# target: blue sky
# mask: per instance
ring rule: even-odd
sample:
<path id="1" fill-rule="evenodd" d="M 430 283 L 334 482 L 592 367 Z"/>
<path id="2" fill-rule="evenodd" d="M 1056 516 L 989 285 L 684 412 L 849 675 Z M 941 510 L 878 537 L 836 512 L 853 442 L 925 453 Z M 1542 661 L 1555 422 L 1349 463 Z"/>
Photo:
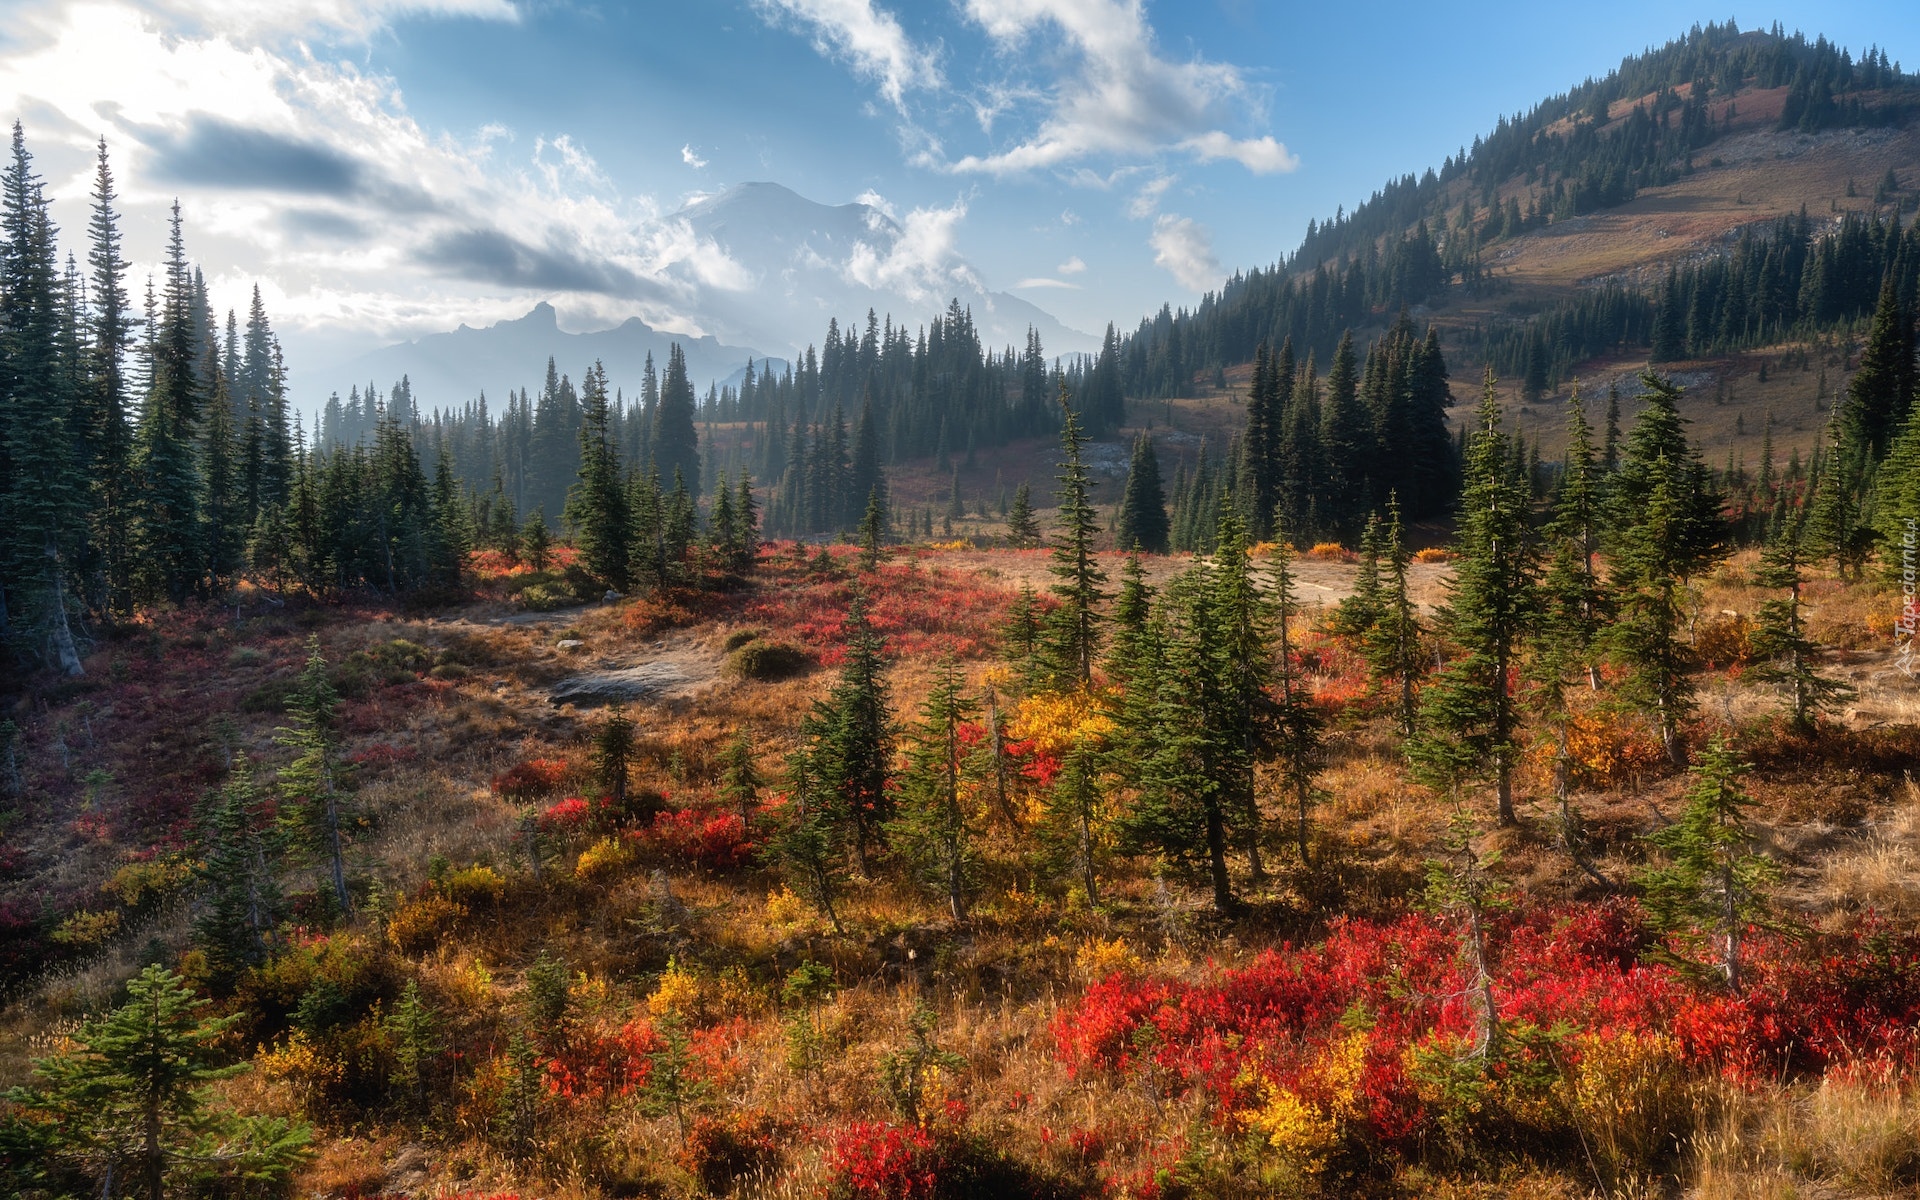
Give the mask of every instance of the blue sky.
<path id="1" fill-rule="evenodd" d="M 294 356 L 499 319 L 551 298 L 575 328 L 639 314 L 660 327 L 699 327 L 701 289 L 754 287 L 754 269 L 689 240 L 670 215 L 690 198 L 748 180 L 774 180 L 827 204 L 864 197 L 903 218 L 922 263 L 965 263 L 987 289 L 1014 291 L 1083 330 L 1132 323 L 1164 302 L 1190 303 L 1233 268 L 1272 262 L 1296 244 L 1308 220 L 1362 199 L 1391 174 L 1424 169 L 1510 113 L 1711 18 L 1817 31 L 1855 49 L 1878 43 L 1910 68 L 1920 61 L 1920 25 L 1909 3 L 1782 3 L 1761 9 L 1635 1 L 1575 6 L 1484 2 L 1455 14 L 1430 4 L 1129 3 L 1125 0 L 735 0 L 625 4 L 530 0 L 9 0 L 0 38 L 0 101 L 23 120 L 68 231 L 82 230 L 92 142 L 106 135 L 120 175 L 137 273 L 158 259 L 165 207 L 177 194 L 187 215 L 189 246 L 229 305 L 259 281 Z"/>

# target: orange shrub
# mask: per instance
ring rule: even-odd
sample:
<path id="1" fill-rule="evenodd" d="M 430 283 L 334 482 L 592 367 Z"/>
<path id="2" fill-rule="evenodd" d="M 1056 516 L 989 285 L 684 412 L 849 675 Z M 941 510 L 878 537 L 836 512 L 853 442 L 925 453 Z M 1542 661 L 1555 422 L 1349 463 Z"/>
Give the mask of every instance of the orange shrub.
<path id="1" fill-rule="evenodd" d="M 1356 555 L 1337 542 L 1323 542 L 1315 544 L 1304 556 L 1315 560 L 1347 562 L 1355 560 Z"/>
<path id="2" fill-rule="evenodd" d="M 1443 563 L 1451 561 L 1451 552 L 1443 547 L 1428 547 L 1416 551 L 1413 555 L 1413 561 L 1424 563 Z"/>
<path id="3" fill-rule="evenodd" d="M 428 894 L 406 903 L 397 909 L 388 923 L 387 936 L 392 945 L 402 953 L 410 955 L 421 953 L 435 946 L 450 927 L 468 914 L 466 907 L 437 894 Z"/>
<path id="4" fill-rule="evenodd" d="M 1746 663 L 1751 655 L 1750 637 L 1751 625 L 1745 614 L 1730 611 L 1705 618 L 1695 628 L 1694 651 L 1709 668 L 1724 668 Z"/>
<path id="5" fill-rule="evenodd" d="M 1574 715 L 1569 727 L 1569 751 L 1572 762 L 1572 782 L 1576 785 L 1611 791 L 1655 769 L 1666 760 L 1663 749 L 1643 720 L 1631 715 L 1601 710 Z"/>

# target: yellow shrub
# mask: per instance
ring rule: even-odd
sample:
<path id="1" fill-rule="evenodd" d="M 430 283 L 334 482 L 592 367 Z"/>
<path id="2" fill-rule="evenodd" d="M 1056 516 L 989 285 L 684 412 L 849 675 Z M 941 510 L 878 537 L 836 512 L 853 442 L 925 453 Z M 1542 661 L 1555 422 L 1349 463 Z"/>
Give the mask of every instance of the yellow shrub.
<path id="1" fill-rule="evenodd" d="M 806 919 L 811 910 L 807 903 L 788 887 L 784 886 L 777 891 L 769 891 L 766 912 L 768 920 L 776 924 L 786 926 L 795 925 Z"/>
<path id="2" fill-rule="evenodd" d="M 99 912 L 83 911 L 71 914 L 50 934 L 54 941 L 79 947 L 90 947 L 103 943 L 119 930 L 122 916 L 118 910 L 107 910 Z"/>
<path id="3" fill-rule="evenodd" d="M 1752 626 L 1746 616 L 1738 612 L 1727 612 L 1714 615 L 1699 622 L 1695 629 L 1694 648 L 1696 656 L 1711 667 L 1723 668 L 1747 662 L 1751 655 L 1750 635 Z"/>
<path id="4" fill-rule="evenodd" d="M 1351 553 L 1338 542 L 1323 542 L 1315 544 L 1304 556 L 1310 559 L 1329 561 L 1346 561 L 1352 557 Z"/>
<path id="5" fill-rule="evenodd" d="M 1443 563 L 1451 561 L 1452 556 L 1449 550 L 1441 547 L 1428 547 L 1416 551 L 1413 556 L 1413 560 L 1420 563 Z"/>
<path id="6" fill-rule="evenodd" d="M 1279 1155 L 1284 1163 L 1301 1174 L 1314 1175 L 1324 1169 L 1326 1157 L 1338 1146 L 1340 1138 L 1338 1122 L 1292 1092 L 1271 1083 L 1263 1084 L 1261 1105 L 1246 1115 L 1248 1125 L 1266 1136 L 1267 1142 Z"/>
<path id="7" fill-rule="evenodd" d="M 960 538 L 949 541 L 929 543 L 928 549 L 946 551 L 961 551 L 974 549 L 971 539 Z"/>
<path id="8" fill-rule="evenodd" d="M 388 923 L 387 934 L 390 943 L 403 954 L 417 954 L 433 947 L 453 924 L 468 915 L 465 907 L 440 895 L 430 894 L 404 904 L 394 912 Z"/>
<path id="9" fill-rule="evenodd" d="M 1014 740 L 1031 740 L 1039 753 L 1057 756 L 1064 755 L 1082 740 L 1104 738 L 1114 731 L 1115 725 L 1090 694 L 1077 692 L 1041 692 L 1023 698 L 1014 708 L 1007 720 L 1007 732 Z"/>
<path id="10" fill-rule="evenodd" d="M 1076 964 L 1083 975 L 1092 980 L 1099 980 L 1118 972 L 1134 973 L 1140 970 L 1143 962 L 1123 938 L 1101 939 L 1096 937 L 1085 940 L 1076 954 Z"/>
<path id="11" fill-rule="evenodd" d="M 583 879 L 594 878 L 626 866 L 632 860 L 632 853 L 625 843 L 613 837 L 606 837 L 595 843 L 582 852 L 576 862 L 575 871 L 576 876 Z"/>
<path id="12" fill-rule="evenodd" d="M 448 874 L 442 886 L 447 898 L 455 904 L 470 905 L 479 902 L 496 903 L 505 891 L 506 880 L 491 867 L 475 864 L 467 868 Z"/>
<path id="13" fill-rule="evenodd" d="M 679 966 L 676 958 L 671 958 L 655 989 L 648 997 L 647 1002 L 650 1013 L 657 1017 L 672 1015 L 684 1017 L 690 1014 L 698 1004 L 700 993 L 699 981 L 693 973 Z"/>
<path id="14" fill-rule="evenodd" d="M 128 909 L 137 908 L 147 901 L 163 899 L 185 886 L 192 877 L 192 864 L 185 856 L 174 855 L 145 861 L 125 864 L 101 887 L 101 891 L 112 896 Z"/>
<path id="15" fill-rule="evenodd" d="M 476 958 L 465 958 L 441 980 L 443 987 L 450 997 L 467 1007 L 478 1008 L 489 1000 L 494 980 L 489 970 L 482 961 Z"/>
<path id="16" fill-rule="evenodd" d="M 312 1042 L 305 1031 L 296 1029 L 278 1046 L 260 1053 L 255 1062 L 262 1075 L 269 1080 L 291 1083 L 305 1090 L 337 1083 L 344 1077 L 344 1069 L 341 1063 Z"/>
<path id="17" fill-rule="evenodd" d="M 1671 1152 L 1692 1127 L 1693 1114 L 1687 1082 L 1678 1057 L 1676 1041 L 1667 1035 L 1621 1032 L 1584 1034 L 1573 1041 L 1576 1057 L 1564 1084 L 1569 1102 L 1597 1158 L 1617 1176 L 1637 1175 L 1652 1166 L 1659 1157 Z"/>

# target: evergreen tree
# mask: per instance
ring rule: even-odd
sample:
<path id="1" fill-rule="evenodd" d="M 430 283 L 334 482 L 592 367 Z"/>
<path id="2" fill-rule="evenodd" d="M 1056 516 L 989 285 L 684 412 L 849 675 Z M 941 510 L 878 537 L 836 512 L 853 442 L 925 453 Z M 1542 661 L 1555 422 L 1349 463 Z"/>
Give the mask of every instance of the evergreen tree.
<path id="1" fill-rule="evenodd" d="M 1845 423 L 1830 419 L 1828 452 L 1818 460 L 1812 481 L 1806 532 L 1809 544 L 1824 558 L 1832 559 L 1842 580 L 1857 579 L 1871 553 L 1876 531 L 1866 520 L 1864 509 L 1869 488 L 1870 466 L 1863 451 L 1851 442 Z M 1889 471 L 1886 492 L 1894 497 L 1909 484 Z"/>
<path id="2" fill-rule="evenodd" d="M 859 541 L 861 546 L 860 569 L 866 572 L 876 571 L 885 558 L 885 540 L 886 518 L 880 491 L 877 486 L 870 491 L 865 513 L 861 521 L 859 532 Z"/>
<path id="3" fill-rule="evenodd" d="M 634 724 L 619 704 L 610 707 L 594 739 L 593 764 L 596 780 L 604 795 L 611 800 L 616 812 L 625 813 L 629 769 L 637 754 L 634 733 Z"/>
<path id="4" fill-rule="evenodd" d="M 1005 657 L 1018 671 L 1022 680 L 1030 686 L 1036 686 L 1039 680 L 1042 639 L 1041 623 L 1043 615 L 1040 603 L 1030 584 L 1023 581 L 1009 609 L 1003 637 Z"/>
<path id="5" fill-rule="evenodd" d="M 229 982 L 244 970 L 267 962 L 270 943 L 281 918 L 282 899 L 276 870 L 279 846 L 268 815 L 266 799 L 257 785 L 246 757 L 236 754 L 226 781 L 203 816 L 198 876 L 203 888 L 203 906 L 193 930 L 218 978 Z"/>
<path id="6" fill-rule="evenodd" d="M 699 495 L 700 459 L 695 419 L 696 402 L 683 351 L 676 342 L 670 347 L 668 361 L 660 386 L 658 412 L 652 423 L 654 437 L 652 448 L 653 470 L 661 480 L 679 477 L 690 495 Z"/>
<path id="7" fill-rule="evenodd" d="M 164 300 L 148 349 L 149 386 L 138 435 L 136 462 L 141 478 L 141 494 L 135 524 L 136 559 L 148 581 L 141 591 L 181 603 L 191 594 L 198 579 L 200 562 L 198 500 L 201 489 L 193 439 L 201 414 L 201 392 L 196 370 L 192 278 L 185 258 L 179 204 L 173 205 L 167 253 Z"/>
<path id="8" fill-rule="evenodd" d="M 846 656 L 838 681 L 803 724 L 803 734 L 812 744 L 810 766 L 822 794 L 853 849 L 859 874 L 868 875 L 871 849 L 878 843 L 894 809 L 891 782 L 893 729 L 881 657 L 882 641 L 867 619 L 867 596 L 857 589 L 848 609 L 845 626 Z"/>
<path id="9" fill-rule="evenodd" d="M 1028 548 L 1039 544 L 1042 536 L 1037 519 L 1032 511 L 1029 484 L 1023 480 L 1017 487 L 1006 517 L 1009 543 L 1016 548 Z"/>
<path id="10" fill-rule="evenodd" d="M 826 793 L 814 768 L 814 757 L 823 749 L 818 736 L 797 748 L 789 758 L 787 769 L 787 795 L 767 843 L 769 856 L 778 864 L 790 887 L 809 900 L 832 925 L 835 933 L 845 933 L 834 902 L 845 886 L 843 842 L 839 839 L 840 824 L 835 818 L 831 796 Z"/>
<path id="11" fill-rule="evenodd" d="M 152 964 L 127 984 L 127 1003 L 102 1017 L 83 1023 L 54 1054 L 34 1060 L 34 1086 L 8 1091 L 7 1103 L 34 1118 L 29 1125 L 45 1137 L 44 1148 L 57 1162 L 72 1165 L 98 1195 L 163 1200 L 170 1195 L 201 1194 L 207 1186 L 239 1188 L 234 1194 L 282 1185 L 307 1155 L 312 1130 L 303 1123 L 275 1117 L 241 1117 L 215 1102 L 212 1084 L 243 1072 L 247 1065 L 220 1066 L 216 1046 L 246 1014 L 211 1017 L 179 976 Z"/>
<path id="12" fill-rule="evenodd" d="M 1328 479 L 1328 504 L 1325 514 L 1336 529 L 1345 529 L 1368 507 L 1364 488 L 1372 467 L 1374 438 L 1370 420 L 1357 395 L 1358 380 L 1352 335 L 1350 330 L 1341 339 L 1327 377 L 1325 405 L 1322 410 L 1319 441 L 1321 460 Z"/>
<path id="13" fill-rule="evenodd" d="M 753 755 L 753 742 L 747 730 L 742 728 L 728 744 L 721 761 L 722 776 L 720 794 L 722 801 L 735 809 L 740 816 L 743 833 L 751 834 L 762 781 Z"/>
<path id="14" fill-rule="evenodd" d="M 574 541 L 583 570 L 612 589 L 623 592 L 631 588 L 629 522 L 617 448 L 611 433 L 606 373 L 598 360 L 583 378 L 579 477 L 568 498 L 565 519 L 574 531 Z"/>
<path id="15" fill-rule="evenodd" d="M 236 439 L 228 380 L 211 343 L 202 361 L 202 376 L 210 382 L 200 441 L 202 491 L 200 509 L 202 524 L 199 543 L 205 555 L 202 579 L 208 594 L 220 595 L 236 577 L 244 561 L 245 540 L 252 524 L 246 512 L 245 483 L 239 445 Z"/>
<path id="16" fill-rule="evenodd" d="M 1751 674 L 1758 680 L 1780 686 L 1786 697 L 1787 712 L 1797 733 L 1813 733 L 1817 714 L 1837 708 L 1853 695 L 1853 688 L 1820 674 L 1814 666 L 1816 648 L 1805 633 L 1802 609 L 1804 509 L 1789 509 L 1782 528 L 1765 549 L 1752 579 L 1756 586 L 1787 591 L 1787 596 L 1762 601 L 1750 642 L 1754 657 L 1760 661 Z"/>
<path id="17" fill-rule="evenodd" d="M 1279 611 L 1258 586 L 1250 558 L 1245 526 L 1231 497 L 1223 498 L 1211 581 L 1213 590 L 1208 613 L 1215 627 L 1209 632 L 1217 663 L 1219 713 L 1210 724 L 1221 743 L 1217 753 L 1221 802 L 1236 815 L 1254 884 L 1262 883 L 1265 873 L 1261 854 L 1262 822 L 1255 786 L 1256 767 L 1282 737 L 1289 756 L 1289 780 L 1297 771 L 1311 779 L 1311 759 L 1317 747 L 1313 716 L 1288 675 L 1282 685 L 1290 688 L 1285 698 L 1300 701 L 1295 708 L 1285 709 L 1268 692 L 1275 679 L 1272 642 L 1275 625 L 1289 614 L 1291 592 L 1278 596 Z M 1296 724 L 1281 729 L 1282 716 Z"/>
<path id="18" fill-rule="evenodd" d="M 1126 486 L 1118 516 L 1116 539 L 1120 546 L 1129 549 L 1136 547 L 1149 553 L 1164 554 L 1169 550 L 1169 521 L 1157 458 L 1151 438 L 1143 432 L 1135 438 Z"/>
<path id="19" fill-rule="evenodd" d="M 389 1083 L 406 1096 L 409 1110 L 424 1129 L 429 1109 L 429 1098 L 437 1061 L 445 1047 L 440 1034 L 440 1019 L 422 995 L 417 981 L 409 980 L 399 1000 L 381 1023 L 391 1048 L 392 1066 Z"/>
<path id="20" fill-rule="evenodd" d="M 1087 737 L 1075 741 L 1062 759 L 1061 767 L 1046 796 L 1047 813 L 1056 838 L 1071 846 L 1071 863 L 1089 907 L 1099 906 L 1098 865 L 1104 798 L 1099 768 L 1099 751 Z"/>
<path id="21" fill-rule="evenodd" d="M 1883 280 L 1859 366 L 1849 382 L 1840 417 L 1845 434 L 1844 444 L 1859 457 L 1853 468 L 1857 473 L 1880 461 L 1913 406 L 1916 378 L 1915 342 L 1912 318 L 1902 305 L 1897 271 L 1889 270 Z"/>
<path id="22" fill-rule="evenodd" d="M 1741 951 L 1747 926 L 1766 920 L 1769 911 L 1768 886 L 1778 875 L 1776 866 L 1756 848 L 1758 840 L 1745 815 L 1753 803 L 1738 781 L 1747 770 L 1721 735 L 1710 742 L 1694 772 L 1695 781 L 1687 796 L 1687 806 L 1679 820 L 1648 836 L 1648 840 L 1668 854 L 1668 865 L 1644 872 L 1641 879 L 1650 923 L 1685 944 L 1705 942 L 1712 947 L 1713 967 L 1734 993 L 1742 990 Z"/>
<path id="23" fill-rule="evenodd" d="M 526 519 L 519 536 L 521 558 L 536 571 L 544 571 L 549 564 L 551 551 L 550 535 L 542 511 L 536 508 Z"/>
<path id="24" fill-rule="evenodd" d="M 86 431 L 75 427 L 72 374 L 62 362 L 63 324 L 55 230 L 41 181 L 34 174 L 20 123 L 14 122 L 11 160 L 0 177 L 0 429 L 0 602 L 0 635 L 12 631 L 64 676 L 84 674 L 69 622 L 67 580 L 84 541 L 82 511 L 86 488 L 74 455 L 74 441 Z"/>
<path id="25" fill-rule="evenodd" d="M 86 502 L 98 577 L 95 607 L 123 620 L 133 613 L 135 567 L 129 529 L 139 481 L 134 473 L 132 431 L 128 414 L 129 385 L 124 373 L 135 324 L 123 278 L 129 264 L 122 258 L 114 182 L 103 138 L 99 145 L 90 225 L 88 294 L 91 310 L 85 435 L 88 448 L 85 467 L 92 488 Z"/>
<path id="26" fill-rule="evenodd" d="M 1360 539 L 1358 564 L 1351 593 L 1337 604 L 1328 624 L 1331 633 L 1363 644 L 1381 618 L 1383 601 L 1379 570 L 1382 532 L 1379 514 L 1369 514 Z"/>
<path id="27" fill-rule="evenodd" d="M 347 806 L 336 761 L 338 746 L 338 695 L 329 678 L 327 664 L 316 635 L 309 636 L 307 660 L 286 708 L 290 725 L 277 729 L 277 743 L 294 750 L 295 759 L 279 772 L 279 787 L 302 841 L 318 848 L 326 863 L 336 911 L 345 916 L 352 908 L 346 880 L 344 847 Z"/>
<path id="28" fill-rule="evenodd" d="M 1460 653 L 1436 674 L 1424 693 L 1418 732 L 1408 748 L 1417 770 L 1436 785 L 1454 790 L 1471 778 L 1490 773 L 1495 785 L 1500 823 L 1515 824 L 1511 779 L 1517 759 L 1518 709 L 1511 669 L 1533 616 L 1531 592 L 1534 554 L 1528 531 L 1529 493 L 1509 469 L 1509 440 L 1502 430 L 1493 374 L 1489 368 L 1469 447 L 1454 550 L 1455 570 L 1448 604 L 1441 612 L 1441 628 Z"/>
<path id="29" fill-rule="evenodd" d="M 908 768 L 900 780 L 898 814 L 890 826 L 894 843 L 914 869 L 945 901 L 954 922 L 964 923 L 977 852 L 966 792 L 978 776 L 974 756 L 963 739 L 963 727 L 978 713 L 978 701 L 963 694 L 961 672 L 950 657 L 939 664 L 908 748 Z"/>
<path id="30" fill-rule="evenodd" d="M 1064 457 L 1056 496 L 1059 502 L 1058 530 L 1049 569 L 1057 581 L 1050 590 L 1061 602 L 1046 620 L 1047 667 L 1054 687 L 1065 691 L 1089 685 L 1099 641 L 1098 607 L 1105 597 L 1102 587 L 1106 580 L 1092 545 L 1100 529 L 1088 495 L 1089 479 L 1081 454 L 1086 440 L 1063 384 L 1059 399 L 1064 418 L 1061 434 Z"/>
<path id="31" fill-rule="evenodd" d="M 1300 674 L 1291 642 L 1291 624 L 1298 610 L 1291 572 L 1292 550 L 1286 541 L 1284 528 L 1276 529 L 1277 544 L 1273 556 L 1273 625 L 1277 632 L 1277 667 L 1271 672 L 1279 693 L 1272 704 L 1272 718 L 1285 788 L 1291 795 L 1296 812 L 1296 844 L 1303 869 L 1309 862 L 1309 825 L 1313 796 L 1313 778 L 1317 772 L 1323 725 Z"/>
<path id="32" fill-rule="evenodd" d="M 1388 576 L 1379 591 L 1378 616 L 1361 644 L 1374 683 L 1393 680 L 1397 685 L 1395 708 L 1403 738 L 1412 738 L 1416 731 L 1417 713 L 1415 684 L 1426 666 L 1420 639 L 1422 631 L 1408 589 L 1409 552 L 1406 547 L 1397 495 L 1388 495 L 1388 519 L 1381 541 Z"/>

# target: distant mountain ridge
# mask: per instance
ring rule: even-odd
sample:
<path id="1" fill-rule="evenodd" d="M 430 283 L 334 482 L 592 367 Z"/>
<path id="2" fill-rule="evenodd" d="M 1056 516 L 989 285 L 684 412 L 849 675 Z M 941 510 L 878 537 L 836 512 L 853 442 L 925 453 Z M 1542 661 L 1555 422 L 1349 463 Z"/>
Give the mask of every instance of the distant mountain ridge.
<path id="1" fill-rule="evenodd" d="M 777 183 L 752 181 L 694 200 L 665 220 L 712 254 L 725 255 L 724 286 L 681 274 L 676 280 L 695 298 L 689 316 L 710 333 L 697 337 L 656 330 L 636 316 L 610 329 L 573 334 L 560 329 L 556 309 L 543 299 L 525 316 L 476 329 L 467 325 L 387 347 L 309 372 L 320 394 L 373 384 L 383 394 L 405 375 L 420 409 L 457 408 L 483 394 L 502 399 L 509 390 L 540 388 L 548 359 L 576 380 L 596 359 L 605 365 L 611 385 L 637 394 L 647 353 L 663 369 L 669 345 L 680 343 L 697 390 L 738 383 L 748 362 L 771 359 L 779 370 L 809 345 L 823 345 L 830 318 L 854 329 L 870 311 L 910 330 L 923 325 L 956 301 L 970 311 L 985 346 L 1024 347 L 1029 327 L 1037 331 L 1049 356 L 1097 350 L 1098 339 L 1068 327 L 1032 303 L 1007 293 L 987 290 L 965 260 L 933 253 L 910 217 L 905 226 L 874 205 L 856 202 L 835 206 L 814 202 Z"/>
<path id="2" fill-rule="evenodd" d="M 333 391 L 371 384 L 384 393 L 405 376 L 421 411 L 460 407 L 484 393 L 498 408 L 509 390 L 540 390 L 549 356 L 559 371 L 577 380 L 596 360 L 605 366 L 611 385 L 637 397 L 648 353 L 659 371 L 664 369 L 670 345 L 678 343 L 687 357 L 689 373 L 703 393 L 709 383 L 736 384 L 750 360 L 758 364 L 767 358 L 754 348 L 726 345 L 711 336 L 693 337 L 656 331 L 635 317 L 607 330 L 573 333 L 559 329 L 557 310 L 543 300 L 524 316 L 477 329 L 463 324 L 455 330 L 389 346 L 354 359 L 329 374 L 339 380 Z"/>

